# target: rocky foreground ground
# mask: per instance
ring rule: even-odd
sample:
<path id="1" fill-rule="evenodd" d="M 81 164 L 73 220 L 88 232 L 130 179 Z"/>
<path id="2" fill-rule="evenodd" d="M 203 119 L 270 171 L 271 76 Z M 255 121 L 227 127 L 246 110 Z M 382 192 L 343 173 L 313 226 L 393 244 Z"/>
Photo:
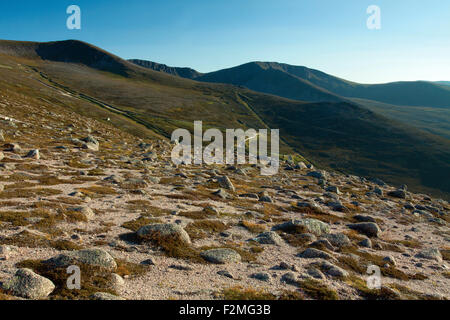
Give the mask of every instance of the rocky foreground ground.
<path id="1" fill-rule="evenodd" d="M 308 164 L 283 161 L 279 174 L 269 177 L 261 176 L 258 166 L 174 166 L 170 160 L 171 144 L 163 140 L 142 141 L 103 122 L 85 118 L 57 106 L 42 108 L 17 97 L 12 101 L 3 96 L 0 105 L 1 151 L 0 159 L 0 299 L 448 299 L 450 295 L 449 245 L 450 235 L 448 226 L 450 207 L 449 202 L 409 192 L 407 186 L 391 187 L 381 181 L 319 170 Z M 81 289 L 67 288 L 67 268 L 73 264 L 81 268 Z M 369 289 L 366 282 L 367 270 L 373 264 L 381 270 L 381 289 Z"/>

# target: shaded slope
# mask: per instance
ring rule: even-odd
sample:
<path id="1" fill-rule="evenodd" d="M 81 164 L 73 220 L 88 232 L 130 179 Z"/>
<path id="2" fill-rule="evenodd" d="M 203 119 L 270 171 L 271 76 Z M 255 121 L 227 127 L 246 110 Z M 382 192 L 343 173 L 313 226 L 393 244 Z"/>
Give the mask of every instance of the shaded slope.
<path id="1" fill-rule="evenodd" d="M 248 95 L 246 101 L 253 106 L 270 127 L 279 127 L 286 142 L 300 150 L 305 157 L 326 167 L 330 167 L 345 172 L 351 172 L 363 176 L 373 176 L 380 177 L 388 181 L 402 181 L 415 186 L 414 180 L 418 179 L 423 187 L 418 189 L 423 190 L 436 187 L 446 192 L 450 192 L 450 184 L 447 179 L 442 178 L 450 175 L 450 148 L 448 141 L 415 129 L 400 125 L 377 114 L 353 104 L 347 103 L 295 103 L 278 100 L 273 100 L 270 107 L 266 107 L 261 104 L 257 96 Z"/>

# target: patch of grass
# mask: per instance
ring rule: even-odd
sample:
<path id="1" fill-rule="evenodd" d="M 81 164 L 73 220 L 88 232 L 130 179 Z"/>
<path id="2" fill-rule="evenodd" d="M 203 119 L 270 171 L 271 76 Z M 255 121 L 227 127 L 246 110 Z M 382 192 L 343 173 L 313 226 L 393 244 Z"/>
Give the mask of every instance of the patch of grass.
<path id="1" fill-rule="evenodd" d="M 146 225 L 158 223 L 162 223 L 163 221 L 159 219 L 155 218 L 148 218 L 142 216 L 134 220 L 126 222 L 120 226 L 135 232 L 141 228 L 142 227 Z"/>
<path id="2" fill-rule="evenodd" d="M 381 287 L 380 289 L 370 289 L 368 288 L 365 280 L 359 277 L 350 275 L 352 276 L 347 277 L 346 281 L 351 287 L 355 289 L 362 298 L 369 300 L 397 300 L 401 297 L 385 287 Z"/>
<path id="3" fill-rule="evenodd" d="M 67 240 L 56 240 L 51 242 L 51 247 L 52 247 L 58 250 L 64 250 L 71 251 L 83 249 L 83 247 L 71 241 Z"/>
<path id="4" fill-rule="evenodd" d="M 27 188 L 31 188 L 37 185 L 37 183 L 30 182 L 26 181 L 20 181 L 11 184 L 5 185 L 4 189 L 6 190 L 19 189 Z"/>
<path id="5" fill-rule="evenodd" d="M 88 299 L 93 294 L 97 292 L 106 292 L 116 295 L 118 294 L 110 288 L 111 278 L 111 272 L 102 268 L 79 264 L 81 272 L 81 290 L 71 290 L 67 288 L 67 280 L 70 275 L 67 274 L 66 268 L 56 267 L 38 260 L 26 260 L 18 263 L 16 266 L 20 268 L 29 268 L 38 274 L 51 280 L 56 286 L 55 290 L 50 294 L 49 299 L 54 300 L 81 300 Z"/>
<path id="6" fill-rule="evenodd" d="M 101 176 L 105 175 L 105 171 L 104 170 L 100 168 L 95 168 L 97 169 L 92 169 L 88 171 L 88 176 Z"/>
<path id="7" fill-rule="evenodd" d="M 80 169 L 86 169 L 91 167 L 91 165 L 81 163 L 81 162 L 75 159 L 72 159 L 65 164 L 69 166 L 70 167 Z"/>
<path id="8" fill-rule="evenodd" d="M 450 249 L 441 249 L 440 251 L 444 260 L 449 261 L 450 261 Z"/>
<path id="9" fill-rule="evenodd" d="M 116 195 L 117 191 L 113 188 L 105 186 L 101 186 L 95 185 L 96 186 L 92 186 L 85 188 L 81 188 L 77 190 L 93 198 L 96 198 L 107 195 Z"/>
<path id="10" fill-rule="evenodd" d="M 215 213 L 209 210 L 204 210 L 206 209 L 199 211 L 187 211 L 181 212 L 177 215 L 182 216 L 183 216 L 187 218 L 194 219 L 205 219 L 213 217 L 217 216 L 216 215 Z"/>
<path id="11" fill-rule="evenodd" d="M 0 288 L 0 301 L 11 300 L 16 300 L 16 298 L 10 295 L 9 295 L 4 291 Z"/>
<path id="12" fill-rule="evenodd" d="M 402 294 L 404 298 L 412 300 L 441 300 L 436 296 L 435 296 L 419 292 L 418 292 L 407 287 L 396 283 L 393 283 L 388 286 L 398 291 Z"/>
<path id="13" fill-rule="evenodd" d="M 351 253 L 355 254 L 360 257 L 360 261 L 356 261 L 355 259 L 346 257 L 342 257 L 338 258 L 340 265 L 348 270 L 351 270 L 360 273 L 365 273 L 368 265 L 372 264 L 380 267 L 381 272 L 383 276 L 390 277 L 401 280 L 407 281 L 411 279 L 411 276 L 407 274 L 393 266 L 383 267 L 386 265 L 386 261 L 384 261 L 382 256 L 374 255 L 367 252 L 358 250 L 354 247 L 344 247 L 340 249 L 341 253 Z"/>
<path id="14" fill-rule="evenodd" d="M 26 198 L 43 197 L 58 195 L 62 193 L 62 191 L 54 189 L 44 188 L 34 188 L 32 189 L 18 189 L 4 190 L 4 191 L 0 193 L 0 199 Z"/>
<path id="15" fill-rule="evenodd" d="M 266 227 L 263 225 L 251 222 L 247 220 L 244 220 L 240 222 L 239 225 L 244 227 L 249 231 L 253 233 L 260 233 L 266 231 Z"/>
<path id="16" fill-rule="evenodd" d="M 317 280 L 311 279 L 307 279 L 305 280 L 299 281 L 299 285 L 302 290 L 309 296 L 314 299 L 319 300 L 339 300 L 339 296 L 335 290 L 330 288 L 325 284 Z"/>
<path id="17" fill-rule="evenodd" d="M 146 200 L 132 200 L 127 202 L 127 209 L 131 211 L 137 211 L 141 213 L 141 215 L 146 216 L 151 216 L 156 217 L 165 216 L 169 215 L 171 211 L 170 210 L 152 206 L 150 202 Z"/>
<path id="18" fill-rule="evenodd" d="M 308 244 L 309 242 L 306 238 L 301 236 L 301 233 L 293 233 L 295 234 L 287 233 L 282 233 L 280 236 L 290 245 L 294 247 L 301 248 Z"/>
<path id="19" fill-rule="evenodd" d="M 125 260 L 119 259 L 115 259 L 117 264 L 117 266 L 116 273 L 121 276 L 124 277 L 124 276 L 135 277 L 145 274 L 149 270 L 149 266 L 133 263 Z"/>
<path id="20" fill-rule="evenodd" d="M 412 280 L 427 280 L 429 277 L 421 273 L 416 273 L 411 275 L 408 277 Z"/>
<path id="21" fill-rule="evenodd" d="M 219 233 L 228 230 L 229 226 L 220 221 L 216 220 L 198 220 L 190 223 L 186 226 L 185 230 L 189 235 L 191 239 L 202 239 L 213 233 Z"/>
<path id="22" fill-rule="evenodd" d="M 365 273 L 367 268 L 361 265 L 359 261 L 356 259 L 350 256 L 342 256 L 338 257 L 338 265 L 344 269 L 350 271 L 357 272 L 355 273 L 363 274 Z"/>

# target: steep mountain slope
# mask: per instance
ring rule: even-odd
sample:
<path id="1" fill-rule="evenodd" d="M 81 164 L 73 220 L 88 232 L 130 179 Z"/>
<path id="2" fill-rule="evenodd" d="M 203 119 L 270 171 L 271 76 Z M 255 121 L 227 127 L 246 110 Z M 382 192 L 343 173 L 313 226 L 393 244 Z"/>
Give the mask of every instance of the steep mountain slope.
<path id="1" fill-rule="evenodd" d="M 227 128 L 281 128 L 282 152 L 287 153 L 297 152 L 308 156 L 311 161 L 324 167 L 331 167 L 346 172 L 378 177 L 396 184 L 408 183 L 412 190 L 430 191 L 443 196 L 450 192 L 450 181 L 441 178 L 450 175 L 450 147 L 448 141 L 386 119 L 349 102 L 305 103 L 260 93 L 230 85 L 194 81 L 143 68 L 126 61 L 88 44 L 75 41 L 65 41 L 45 44 L 0 42 L 0 64 L 7 67 L 7 72 L 17 76 L 16 85 L 25 87 L 21 79 L 34 77 L 34 84 L 49 86 L 67 95 L 81 99 L 90 105 L 94 113 L 100 108 L 143 126 L 158 134 L 169 137 L 173 130 L 180 127 L 192 129 L 194 120 L 203 120 L 205 128 L 216 127 L 223 130 Z M 340 99 L 318 88 L 314 93 L 324 98 Z M 10 77 L 2 72 L 5 85 L 10 84 Z"/>

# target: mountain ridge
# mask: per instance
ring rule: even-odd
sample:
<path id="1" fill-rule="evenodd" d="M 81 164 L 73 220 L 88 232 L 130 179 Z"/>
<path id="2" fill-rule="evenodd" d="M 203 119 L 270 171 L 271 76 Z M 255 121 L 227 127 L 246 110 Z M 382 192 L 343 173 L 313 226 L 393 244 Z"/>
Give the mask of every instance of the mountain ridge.
<path id="1" fill-rule="evenodd" d="M 426 81 L 400 81 L 381 84 L 362 84 L 339 78 L 318 70 L 276 62 L 268 62 L 256 61 L 243 64 L 238 66 L 203 74 L 192 79 L 200 81 L 222 83 L 229 83 L 246 87 L 256 91 L 273 94 L 293 99 L 310 101 L 314 98 L 324 99 L 330 98 L 338 101 L 347 98 L 356 98 L 372 100 L 396 105 L 417 106 L 428 106 L 440 108 L 450 108 L 450 89 L 444 88 L 439 84 Z M 321 90 L 323 94 L 310 97 L 302 93 L 308 85 L 313 87 L 309 90 Z M 266 85 L 269 80 L 272 86 Z M 286 77 L 286 73 L 292 77 Z"/>

